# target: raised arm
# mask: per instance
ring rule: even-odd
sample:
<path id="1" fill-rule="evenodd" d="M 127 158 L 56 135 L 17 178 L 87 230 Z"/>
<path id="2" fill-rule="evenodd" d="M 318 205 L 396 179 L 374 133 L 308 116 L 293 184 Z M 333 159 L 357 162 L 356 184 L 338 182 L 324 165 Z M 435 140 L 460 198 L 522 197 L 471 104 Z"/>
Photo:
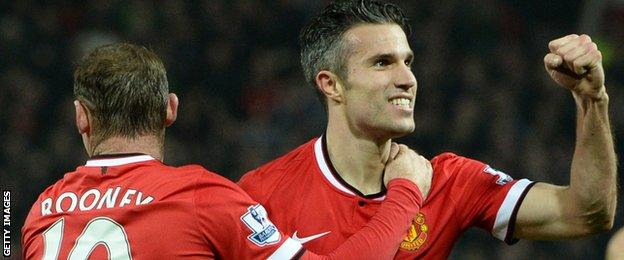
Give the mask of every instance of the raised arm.
<path id="1" fill-rule="evenodd" d="M 558 186 L 539 182 L 529 191 L 518 212 L 514 234 L 516 238 L 537 239 L 564 239 L 581 237 L 609 230 L 613 224 L 616 204 L 617 184 L 616 158 L 608 115 L 609 98 L 604 85 L 604 75 L 601 53 L 588 35 L 569 35 L 549 42 L 549 52 L 544 59 L 546 70 L 554 81 L 561 86 L 570 89 L 577 106 L 576 143 L 571 166 L 569 186 Z"/>

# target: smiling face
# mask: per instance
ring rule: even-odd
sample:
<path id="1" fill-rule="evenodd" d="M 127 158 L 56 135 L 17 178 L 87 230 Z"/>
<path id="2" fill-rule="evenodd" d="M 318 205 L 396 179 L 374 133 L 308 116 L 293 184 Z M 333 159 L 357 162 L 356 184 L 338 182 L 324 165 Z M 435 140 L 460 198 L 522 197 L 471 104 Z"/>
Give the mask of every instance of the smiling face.
<path id="1" fill-rule="evenodd" d="M 363 135 L 376 139 L 387 139 L 403 136 L 412 132 L 414 128 L 413 110 L 417 87 L 416 79 L 410 68 L 413 58 L 413 53 L 409 46 L 406 36 L 401 27 L 395 24 L 364 24 L 353 27 L 346 32 L 343 38 L 350 53 L 347 57 L 346 66 L 346 77 L 339 80 L 338 84 L 342 86 L 342 100 L 336 108 L 344 115 L 340 117 L 345 118 L 350 129 L 358 135 Z M 330 117 L 334 113 L 330 111 Z"/>

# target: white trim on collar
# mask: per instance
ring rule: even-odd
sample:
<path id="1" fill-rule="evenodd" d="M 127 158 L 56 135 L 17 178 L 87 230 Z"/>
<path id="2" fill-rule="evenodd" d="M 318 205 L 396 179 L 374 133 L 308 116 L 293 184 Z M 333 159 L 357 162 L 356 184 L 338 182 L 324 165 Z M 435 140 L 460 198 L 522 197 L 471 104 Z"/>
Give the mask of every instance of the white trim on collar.
<path id="1" fill-rule="evenodd" d="M 323 151 L 322 146 L 322 141 L 323 135 L 316 140 L 315 145 L 315 155 L 317 163 L 321 171 L 326 179 L 336 188 L 342 191 L 351 195 L 356 195 L 337 180 L 331 172 L 326 162 Z"/>
<path id="2" fill-rule="evenodd" d="M 339 190 L 353 196 L 359 196 L 346 187 L 338 180 L 335 177 L 332 173 L 327 164 L 328 158 L 326 158 L 323 150 L 322 139 L 325 137 L 321 136 L 316 141 L 314 146 L 315 152 L 316 161 L 323 175 L 328 181 L 332 185 Z M 371 200 L 378 201 L 383 201 L 386 197 L 385 195 L 380 197 Z"/>
<path id="3" fill-rule="evenodd" d="M 114 166 L 117 166 L 132 163 L 147 161 L 151 160 L 155 160 L 154 158 L 148 155 L 135 155 L 137 156 L 133 156 L 118 158 L 113 158 L 105 159 L 107 158 L 100 159 L 96 159 L 88 160 L 84 166 L 91 167 Z"/>

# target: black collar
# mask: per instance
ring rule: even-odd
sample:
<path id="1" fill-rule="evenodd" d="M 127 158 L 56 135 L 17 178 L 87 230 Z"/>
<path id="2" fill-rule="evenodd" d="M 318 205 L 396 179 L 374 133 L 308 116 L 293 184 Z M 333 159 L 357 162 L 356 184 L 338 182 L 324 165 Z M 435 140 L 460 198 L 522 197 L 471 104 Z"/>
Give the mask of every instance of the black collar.
<path id="1" fill-rule="evenodd" d="M 326 132 L 322 137 L 322 147 L 323 157 L 332 175 L 344 186 L 352 192 L 357 195 L 363 198 L 370 199 L 374 199 L 382 197 L 386 195 L 387 190 L 385 186 L 384 186 L 382 181 L 380 192 L 366 195 L 345 181 L 337 171 L 333 165 L 331 161 L 327 147 L 327 143 Z M 382 172 L 382 179 L 385 173 L 386 172 Z"/>

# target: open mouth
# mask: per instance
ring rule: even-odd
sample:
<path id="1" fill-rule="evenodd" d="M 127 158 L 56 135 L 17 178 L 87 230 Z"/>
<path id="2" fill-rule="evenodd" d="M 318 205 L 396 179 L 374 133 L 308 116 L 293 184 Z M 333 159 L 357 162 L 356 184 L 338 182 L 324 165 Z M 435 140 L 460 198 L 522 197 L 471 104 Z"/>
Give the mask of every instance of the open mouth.
<path id="1" fill-rule="evenodd" d="M 410 107 L 411 100 L 407 98 L 394 98 L 390 100 L 390 103 L 396 106 L 403 108 L 409 109 Z"/>

